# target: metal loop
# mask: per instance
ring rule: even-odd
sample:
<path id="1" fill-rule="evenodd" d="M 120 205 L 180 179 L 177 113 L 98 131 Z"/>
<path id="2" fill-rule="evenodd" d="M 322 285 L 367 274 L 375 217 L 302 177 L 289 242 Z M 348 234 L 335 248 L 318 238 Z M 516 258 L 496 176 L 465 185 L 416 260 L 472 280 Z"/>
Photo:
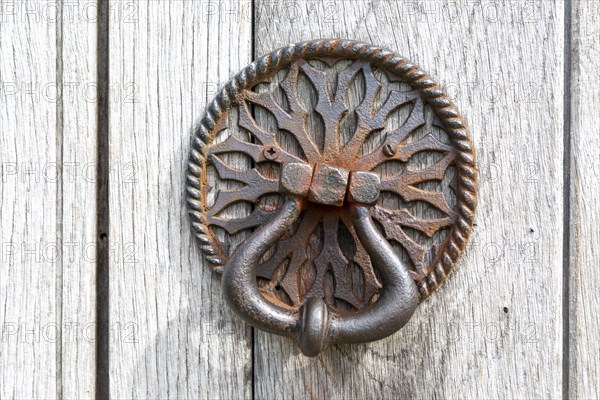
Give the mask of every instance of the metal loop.
<path id="1" fill-rule="evenodd" d="M 225 267 L 222 282 L 223 290 L 228 304 L 247 322 L 260 329 L 295 339 L 303 353 L 308 356 L 315 356 L 329 343 L 353 343 L 373 341 L 384 338 L 394 333 L 407 323 L 418 305 L 418 291 L 408 269 L 398 258 L 389 244 L 374 225 L 367 207 L 352 204 L 353 223 L 359 238 L 369 255 L 375 268 L 379 270 L 383 286 L 378 299 L 371 305 L 353 314 L 342 315 L 328 309 L 323 299 L 314 297 L 307 300 L 299 310 L 281 307 L 267 300 L 261 293 L 257 283 L 256 266 L 264 254 L 293 224 L 302 211 L 302 198 L 290 197 L 275 217 L 269 223 L 258 229 L 239 246 Z"/>
<path id="2" fill-rule="evenodd" d="M 465 246 L 472 228 L 477 200 L 477 174 L 475 154 L 462 116 L 439 85 L 413 63 L 386 49 L 360 42 L 324 39 L 290 45 L 259 58 L 233 78 L 209 105 L 192 143 L 187 179 L 187 197 L 193 230 L 209 267 L 223 276 L 226 300 L 250 325 L 295 339 L 305 355 L 315 356 L 329 343 L 353 343 L 380 339 L 393 333 L 407 322 L 419 301 L 423 301 L 449 276 Z M 414 214 L 405 203 L 422 202 L 444 214 L 438 219 Z M 442 155 L 439 161 L 418 169 L 409 168 L 412 158 L 424 152 Z M 223 212 L 238 202 L 255 206 L 249 215 L 233 215 Z M 406 106 L 408 113 L 402 124 L 393 130 L 387 124 L 395 111 Z M 357 77 L 362 76 L 362 100 L 356 104 L 347 103 Z M 255 229 L 243 244 L 231 249 L 227 236 Z M 410 259 L 411 270 L 399 260 L 389 243 L 393 241 L 404 249 Z M 242 168 L 225 155 L 232 153 L 251 158 L 253 167 Z M 270 208 L 272 196 L 290 196 L 283 207 L 277 211 Z M 265 125 L 261 113 L 252 113 L 255 106 L 265 108 L 275 120 Z M 423 190 L 419 185 L 439 180 L 441 190 Z M 381 193 L 400 199 L 397 205 L 381 201 Z M 306 119 L 313 112 L 320 116 L 319 129 Z M 318 102 L 305 104 L 307 89 L 317 95 Z M 240 184 L 236 189 L 221 190 L 221 185 L 231 181 Z M 354 128 L 344 135 L 349 115 L 354 115 Z M 372 132 L 384 134 L 382 143 L 370 140 Z M 291 140 L 284 145 L 277 133 L 284 130 Z M 238 128 L 249 134 L 242 138 L 232 135 Z M 416 241 L 409 228 L 428 239 Z M 270 282 L 261 289 L 257 277 Z M 423 133 L 441 129 L 441 136 Z M 397 88 L 398 81 L 411 87 Z M 278 101 L 283 93 L 286 105 Z M 406 163 L 405 169 L 392 165 Z M 268 82 L 268 89 L 257 86 Z"/>

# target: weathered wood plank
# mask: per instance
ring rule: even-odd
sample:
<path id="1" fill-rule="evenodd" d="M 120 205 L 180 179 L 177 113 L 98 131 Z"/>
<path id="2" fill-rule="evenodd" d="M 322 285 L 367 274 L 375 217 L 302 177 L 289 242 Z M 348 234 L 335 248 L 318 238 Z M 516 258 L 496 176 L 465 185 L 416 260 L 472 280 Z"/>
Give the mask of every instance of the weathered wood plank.
<path id="1" fill-rule="evenodd" d="M 2 326 L 2 343 L 0 353 L 0 398 L 94 398 L 95 355 L 94 338 L 94 290 L 95 202 L 94 163 L 96 155 L 95 96 L 96 25 L 83 14 L 81 8 L 72 7 L 64 14 L 60 2 L 3 3 L 0 30 L 0 79 L 2 86 L 2 105 L 0 113 L 2 180 L 0 184 L 2 245 L 0 322 Z M 92 84 L 92 90 L 86 90 L 86 84 Z"/>
<path id="2" fill-rule="evenodd" d="M 59 163 L 56 105 L 41 93 L 43 87 L 56 81 L 56 24 L 46 20 L 34 20 L 23 24 L 21 11 L 0 25 L 0 78 L 3 84 L 3 102 L 0 119 L 2 171 L 0 220 L 2 233 L 1 296 L 0 319 L 2 326 L 0 389 L 2 398 L 55 398 L 58 390 L 57 342 L 48 338 L 55 336 L 60 307 L 57 300 L 60 263 L 54 259 L 55 247 L 60 241 L 58 225 L 59 186 L 55 174 L 50 177 L 42 176 L 42 170 Z"/>
<path id="3" fill-rule="evenodd" d="M 573 1 L 572 6 L 571 115 L 570 203 L 571 207 L 570 236 L 571 277 L 570 282 L 570 367 L 569 398 L 598 398 L 600 394 L 600 346 L 598 338 L 600 327 L 598 316 L 600 309 L 600 273 L 597 268 L 600 257 L 600 230 L 598 226 L 598 215 L 600 208 L 600 157 L 597 150 L 600 145 L 598 104 L 600 103 L 600 92 L 596 83 L 600 60 L 600 4 L 595 1 Z"/>
<path id="4" fill-rule="evenodd" d="M 61 357 L 62 398 L 95 398 L 96 360 L 96 340 L 95 336 L 96 314 L 96 164 L 97 104 L 96 97 L 97 23 L 94 17 L 86 12 L 85 4 L 62 4 L 62 39 L 61 58 L 63 99 L 59 109 L 62 114 L 62 240 L 63 246 L 62 269 L 61 324 L 63 328 Z"/>
<path id="5" fill-rule="evenodd" d="M 127 2 L 135 11 L 128 19 L 116 18 L 113 10 L 110 25 L 110 87 L 119 89 L 122 97 L 110 101 L 110 238 L 111 247 L 110 276 L 110 301 L 111 333 L 110 370 L 111 398 L 251 398 L 251 330 L 235 319 L 224 303 L 218 281 L 204 264 L 190 233 L 184 195 L 185 173 L 193 129 L 202 116 L 205 105 L 216 93 L 216 88 L 251 61 L 251 12 L 249 2 Z"/>
<path id="6" fill-rule="evenodd" d="M 61 352 L 61 376 L 62 384 L 61 397 L 66 398 L 95 398 L 95 360 L 96 344 L 95 331 L 96 319 L 95 315 L 96 299 L 95 283 L 96 273 L 96 212 L 97 104 L 96 98 L 97 22 L 93 15 L 87 13 L 86 4 L 61 3 L 62 43 L 60 64 L 62 71 L 62 101 L 58 109 L 62 116 L 62 241 L 62 292 L 59 300 L 62 306 L 60 319 L 63 330 Z"/>
<path id="7" fill-rule="evenodd" d="M 470 124 L 480 163 L 480 201 L 475 232 L 457 271 L 431 299 L 422 304 L 409 325 L 392 337 L 373 344 L 332 347 L 315 359 L 303 358 L 289 340 L 258 332 L 255 345 L 255 391 L 257 398 L 559 398 L 562 390 L 562 174 L 563 156 L 562 135 L 563 95 L 563 3 L 550 1 L 521 3 L 349 1 L 280 3 L 256 1 L 256 56 L 292 42 L 322 37 L 352 38 L 386 46 L 410 58 L 444 82 Z"/>

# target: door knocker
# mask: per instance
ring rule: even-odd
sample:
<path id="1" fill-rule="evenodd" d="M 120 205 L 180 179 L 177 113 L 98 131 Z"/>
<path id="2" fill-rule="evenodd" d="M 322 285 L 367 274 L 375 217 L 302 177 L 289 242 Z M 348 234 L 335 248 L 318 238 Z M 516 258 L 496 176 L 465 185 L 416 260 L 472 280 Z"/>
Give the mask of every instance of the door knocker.
<path id="1" fill-rule="evenodd" d="M 209 106 L 193 139 L 187 179 L 187 196 L 193 231 L 208 264 L 220 275 L 225 299 L 238 315 L 254 327 L 294 339 L 305 355 L 316 356 L 327 344 L 370 342 L 389 336 L 406 324 L 419 304 L 437 288 L 452 270 L 470 235 L 477 199 L 477 175 L 474 150 L 461 115 L 444 91 L 418 66 L 387 50 L 360 42 L 340 40 L 315 40 L 278 49 L 250 64 L 226 84 Z"/>

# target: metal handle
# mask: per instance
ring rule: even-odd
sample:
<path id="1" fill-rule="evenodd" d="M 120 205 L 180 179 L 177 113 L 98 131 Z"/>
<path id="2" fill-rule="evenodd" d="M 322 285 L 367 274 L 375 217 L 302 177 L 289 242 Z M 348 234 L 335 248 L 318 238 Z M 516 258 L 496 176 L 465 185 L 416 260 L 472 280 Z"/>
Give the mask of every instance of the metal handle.
<path id="1" fill-rule="evenodd" d="M 228 83 L 208 107 L 195 136 L 190 156 L 187 191 L 192 227 L 208 265 L 217 273 L 224 273 L 222 281 L 227 301 L 244 319 L 259 328 L 295 339 L 305 354 L 316 355 L 327 343 L 346 343 L 378 340 L 396 331 L 408 321 L 418 303 L 429 296 L 451 273 L 470 236 L 477 199 L 477 173 L 474 153 L 464 121 L 456 107 L 433 80 L 415 64 L 386 49 L 364 43 L 334 39 L 299 43 L 271 52 L 245 68 Z M 410 161 L 425 153 L 436 154 L 437 161 L 412 169 Z M 255 232 L 241 245 L 232 247 L 227 238 L 254 228 Z M 236 202 L 254 206 L 248 215 L 226 212 Z M 389 243 L 397 244 L 407 253 L 410 270 L 396 256 Z M 287 200 L 281 210 L 271 210 L 271 195 L 283 195 Z M 229 153 L 253 160 L 251 169 L 232 162 Z M 403 124 L 387 124 L 400 108 L 407 112 Z M 257 106 L 271 114 L 268 122 L 255 112 Z M 433 208 L 440 217 L 430 218 L 421 210 Z M 256 278 L 268 281 L 267 287 L 260 289 Z M 381 190 L 392 202 L 379 202 Z M 236 189 L 222 187 L 229 181 L 236 182 Z M 439 183 L 433 191 L 428 186 L 433 180 Z M 360 90 L 355 84 L 358 76 L 363 83 Z M 308 92 L 317 101 L 306 101 Z M 347 102 L 351 96 L 361 101 Z M 410 203 L 420 205 L 411 210 Z"/>
<path id="2" fill-rule="evenodd" d="M 228 304 L 247 322 L 260 329 L 295 339 L 302 352 L 308 356 L 316 356 L 329 343 L 353 343 L 373 341 L 387 337 L 405 325 L 414 312 L 418 304 L 418 295 L 417 288 L 406 266 L 398 258 L 387 241 L 375 227 L 371 218 L 367 207 L 351 203 L 353 223 L 360 240 L 371 258 L 373 264 L 380 272 L 383 288 L 376 302 L 352 315 L 342 315 L 330 310 L 321 298 L 310 298 L 298 311 L 276 305 L 266 300 L 261 293 L 258 286 L 255 267 L 264 254 L 293 224 L 300 214 L 304 200 L 297 196 L 289 197 L 275 218 L 257 230 L 239 246 L 225 267 L 222 282 L 223 291 Z"/>

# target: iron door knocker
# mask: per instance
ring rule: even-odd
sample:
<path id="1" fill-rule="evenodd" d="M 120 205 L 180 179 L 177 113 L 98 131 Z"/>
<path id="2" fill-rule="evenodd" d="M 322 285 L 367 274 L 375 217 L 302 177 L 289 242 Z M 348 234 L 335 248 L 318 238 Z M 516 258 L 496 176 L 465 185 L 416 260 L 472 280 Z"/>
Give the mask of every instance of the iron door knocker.
<path id="1" fill-rule="evenodd" d="M 210 266 L 220 275 L 225 299 L 238 315 L 257 328 L 294 339 L 305 355 L 316 356 L 327 344 L 375 341 L 391 335 L 407 323 L 417 307 L 449 274 L 464 248 L 472 227 L 477 197 L 477 175 L 474 150 L 461 114 L 443 91 L 421 68 L 388 50 L 360 42 L 341 40 L 314 40 L 278 49 L 250 64 L 226 84 L 209 106 L 193 139 L 187 179 L 188 202 L 193 231 Z"/>

